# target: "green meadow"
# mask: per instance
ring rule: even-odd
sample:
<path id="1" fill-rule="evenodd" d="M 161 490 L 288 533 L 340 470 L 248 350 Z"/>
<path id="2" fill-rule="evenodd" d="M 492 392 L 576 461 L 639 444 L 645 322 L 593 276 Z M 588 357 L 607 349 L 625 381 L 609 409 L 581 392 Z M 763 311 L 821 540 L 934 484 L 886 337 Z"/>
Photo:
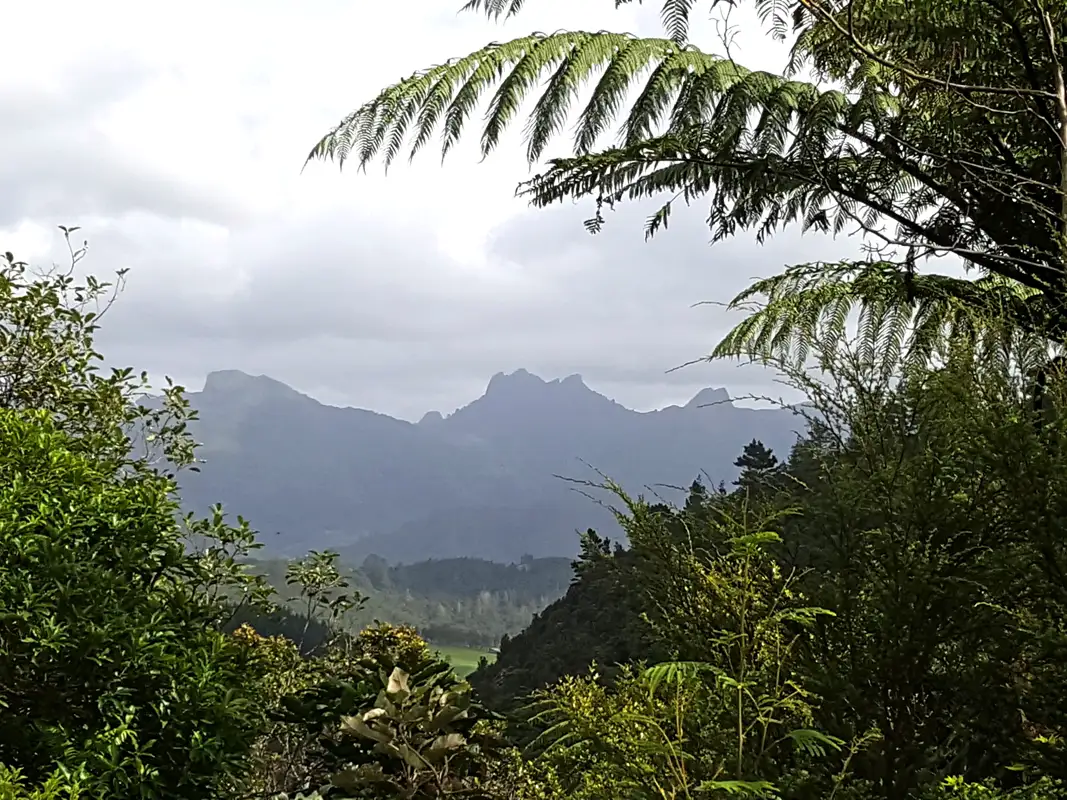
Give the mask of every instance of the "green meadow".
<path id="1" fill-rule="evenodd" d="M 431 644 L 432 648 L 451 664 L 456 673 L 461 677 L 467 676 L 477 668 L 480 658 L 484 656 L 492 663 L 497 656 L 485 649 L 460 647 L 436 646 Z"/>

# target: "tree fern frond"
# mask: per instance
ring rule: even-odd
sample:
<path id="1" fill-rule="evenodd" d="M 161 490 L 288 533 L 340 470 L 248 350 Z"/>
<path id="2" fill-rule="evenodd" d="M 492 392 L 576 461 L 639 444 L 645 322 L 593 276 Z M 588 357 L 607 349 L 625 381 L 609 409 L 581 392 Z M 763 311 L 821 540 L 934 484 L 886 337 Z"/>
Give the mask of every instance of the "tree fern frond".
<path id="1" fill-rule="evenodd" d="M 534 34 L 504 43 L 493 43 L 472 54 L 420 72 L 384 90 L 378 96 L 347 116 L 313 148 L 307 159 L 332 159 L 343 165 L 351 156 L 357 158 L 362 168 L 381 153 L 384 141 L 413 132 L 416 143 L 412 155 L 431 137 L 443 114 L 442 151 L 444 155 L 456 143 L 474 106 L 493 86 L 497 86 L 481 136 L 483 156 L 494 148 L 523 101 L 544 75 L 555 71 L 557 97 L 562 104 L 551 108 L 543 103 L 537 111 L 543 118 L 531 126 L 545 129 L 545 114 L 565 119 L 574 93 L 601 66 L 606 72 L 581 118 L 586 137 L 615 115 L 635 77 L 650 64 L 678 51 L 677 45 L 667 39 L 640 39 L 626 34 L 574 32 Z M 536 159 L 540 148 L 533 147 L 530 156 Z M 414 117 L 407 110 L 413 106 L 419 111 Z"/>
<path id="2" fill-rule="evenodd" d="M 1033 290 L 1001 277 L 968 280 L 939 275 L 910 275 L 902 265 L 889 262 L 845 262 L 833 264 L 820 263 L 792 266 L 783 273 L 757 282 L 733 299 L 729 307 L 750 312 L 746 319 L 733 328 L 714 349 L 710 358 L 745 356 L 802 366 L 812 340 L 832 344 L 845 337 L 850 313 L 859 313 L 858 347 L 861 357 L 889 371 L 901 363 L 922 364 L 943 353 L 952 339 L 966 337 L 982 350 L 1007 350 L 1014 359 L 1026 360 L 1049 349 L 1041 319 L 1035 317 L 1030 304 L 1038 294 Z"/>
<path id="3" fill-rule="evenodd" d="M 645 224 L 648 236 L 666 225 L 673 202 L 705 198 L 713 242 L 750 229 L 759 243 L 789 224 L 834 235 L 856 229 L 886 242 L 888 251 L 957 255 L 988 276 L 976 282 L 904 275 L 899 265 L 849 265 L 844 273 L 828 265 L 824 281 L 801 281 L 792 300 L 783 288 L 768 305 L 787 317 L 775 327 L 766 308 L 727 338 L 736 346 L 758 351 L 804 350 L 796 332 L 821 329 L 836 337 L 857 311 L 863 350 L 870 358 L 933 352 L 950 336 L 1021 347 L 1043 335 L 1067 342 L 1062 142 L 1046 133 L 1060 129 L 1051 85 L 1031 54 L 1045 49 L 1043 12 L 1032 4 L 1018 4 L 1019 24 L 1006 28 L 995 3 L 973 0 L 915 5 L 904 0 L 753 0 L 757 12 L 776 38 L 797 34 L 786 76 L 752 71 L 691 46 L 687 38 L 696 0 L 662 0 L 663 39 L 607 32 L 534 33 L 413 74 L 348 115 L 313 148 L 307 159 L 356 160 L 362 169 L 379 156 L 387 168 L 410 142 L 409 159 L 440 133 L 442 158 L 455 146 L 483 98 L 490 104 L 479 139 L 483 156 L 495 149 L 531 94 L 540 94 L 524 126 L 527 159 L 537 163 L 564 128 L 583 89 L 592 88 L 590 99 L 577 113 L 571 157 L 550 160 L 547 169 L 519 189 L 536 206 L 584 196 L 596 200 L 598 213 L 587 225 L 595 233 L 605 221 L 602 210 L 622 201 L 656 196 L 661 208 Z M 518 14 L 525 0 L 468 0 L 463 8 L 497 19 Z M 802 66 L 838 90 L 789 79 Z M 1019 325 L 1023 340 L 997 326 L 1009 318 Z M 602 136 L 614 128 L 616 146 L 598 150 Z M 782 276 L 782 288 L 803 272 Z"/>
<path id="4" fill-rule="evenodd" d="M 716 667 L 710 663 L 698 662 L 666 662 L 647 667 L 642 676 L 647 683 L 649 692 L 654 693 L 662 687 L 669 687 L 679 689 L 692 686 L 708 673 L 717 673 Z"/>
<path id="5" fill-rule="evenodd" d="M 670 39 L 683 46 L 688 39 L 689 19 L 697 0 L 664 0 L 660 15 L 664 29 Z M 515 16 L 523 9 L 526 0 L 467 0 L 460 11 L 479 12 L 494 20 L 505 19 Z M 615 0 L 615 8 L 632 3 L 635 0 Z M 716 5 L 723 0 L 711 0 L 711 6 Z M 784 2 L 784 0 L 775 0 L 775 2 Z M 644 0 L 636 0 L 639 4 Z"/>
<path id="6" fill-rule="evenodd" d="M 661 19 L 665 30 L 670 38 L 679 44 L 683 44 L 688 40 L 689 18 L 696 0 L 665 0 L 661 13 Z"/>
<path id="7" fill-rule="evenodd" d="M 528 160 L 539 160 L 551 139 L 563 128 L 580 89 L 600 74 L 587 103 L 578 115 L 574 138 L 575 153 L 588 154 L 608 127 L 618 123 L 618 141 L 625 146 L 640 144 L 660 128 L 678 136 L 703 119 L 709 145 L 720 152 L 748 141 L 748 127 L 754 113 L 758 119 L 755 137 L 761 153 L 780 153 L 792 137 L 790 127 L 796 123 L 812 151 L 825 143 L 844 117 L 857 114 L 837 92 L 829 102 L 811 85 L 787 80 L 770 73 L 749 71 L 731 61 L 667 39 L 637 38 L 627 34 L 578 32 L 535 34 L 503 43 L 494 43 L 466 57 L 426 69 L 390 87 L 346 117 L 312 149 L 307 160 L 330 159 L 342 164 L 354 157 L 362 168 L 379 155 L 388 166 L 399 152 L 405 137 L 412 136 L 411 158 L 425 145 L 440 125 L 443 156 L 455 145 L 480 98 L 493 91 L 481 136 L 481 151 L 484 156 L 496 148 L 504 131 L 513 123 L 525 98 L 547 78 L 547 85 L 525 126 Z M 647 75 L 629 112 L 623 115 L 622 107 L 641 75 Z"/>
<path id="8" fill-rule="evenodd" d="M 525 4 L 525 0 L 469 0 L 462 6 L 461 11 L 482 12 L 491 19 L 498 20 L 502 17 L 509 18 L 519 13 Z"/>

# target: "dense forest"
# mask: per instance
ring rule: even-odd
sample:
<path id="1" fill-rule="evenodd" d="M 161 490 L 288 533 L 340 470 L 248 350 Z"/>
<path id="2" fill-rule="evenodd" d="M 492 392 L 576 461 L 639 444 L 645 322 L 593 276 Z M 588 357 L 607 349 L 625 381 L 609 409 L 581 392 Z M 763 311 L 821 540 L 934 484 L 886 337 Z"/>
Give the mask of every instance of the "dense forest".
<path id="1" fill-rule="evenodd" d="M 861 230 L 871 249 L 854 262 L 793 265 L 734 301 L 750 313 L 714 351 L 771 365 L 801 395 L 802 434 L 787 454 L 753 441 L 739 455 L 735 486 L 694 485 L 678 509 L 626 493 L 608 477 L 586 492 L 612 508 L 626 541 L 586 531 L 563 597 L 547 603 L 562 564 L 425 563 L 398 568 L 373 560 L 354 571 L 324 550 L 284 564 L 254 563 L 259 547 L 250 523 L 221 509 L 183 517 L 176 476 L 198 464 L 184 390 L 168 383 L 160 402 L 143 403 L 148 378 L 129 369 L 102 370 L 94 339 L 114 288 L 80 274 L 85 248 L 71 244 L 71 269 L 40 269 L 0 253 L 0 797 L 10 800 L 331 798 L 529 800 L 634 800 L 745 797 L 797 800 L 1054 800 L 1067 794 L 1067 373 L 1063 368 L 1067 282 L 1067 5 L 1029 0 L 751 0 L 772 36 L 794 38 L 793 64 L 815 82 L 745 69 L 688 41 L 689 16 L 719 2 L 663 1 L 664 38 L 567 31 L 521 37 L 414 74 L 352 113 L 312 151 L 312 158 L 392 161 L 412 132 L 417 151 L 443 121 L 445 151 L 455 143 L 478 97 L 495 86 L 480 143 L 488 154 L 535 85 L 544 88 L 525 129 L 531 163 L 564 125 L 578 86 L 592 85 L 569 157 L 554 159 L 523 190 L 536 205 L 577 197 L 595 202 L 594 233 L 616 203 L 647 197 L 707 202 L 714 239 L 753 229 L 760 239 L 795 221 L 811 233 Z M 462 608 L 548 603 L 521 633 L 502 637 L 499 658 L 464 680 L 411 625 L 352 622 L 403 597 L 428 638 L 434 624 L 460 626 L 460 605 L 432 615 L 468 590 Z M 520 13 L 524 0 L 470 0 L 465 9 L 504 19 Z M 931 260 L 951 254 L 977 273 L 963 279 L 930 272 Z M 670 202 L 649 220 L 650 236 L 667 226 Z M 598 151 L 601 135 L 618 118 L 618 142 Z"/>
<path id="2" fill-rule="evenodd" d="M 517 564 L 501 564 L 474 558 L 428 560 L 409 564 L 390 565 L 380 557 L 368 556 L 359 568 L 347 568 L 339 562 L 338 573 L 363 599 L 359 606 L 348 610 L 338 621 L 343 630 L 358 631 L 377 621 L 414 627 L 424 639 L 435 645 L 494 649 L 504 636 L 514 636 L 528 625 L 532 617 L 565 593 L 573 577 L 570 558 L 524 558 Z M 299 618 L 302 611 L 299 588 L 286 582 L 293 563 L 277 560 L 252 560 L 247 563 L 253 573 L 262 576 L 277 593 L 276 598 L 288 612 Z M 251 624 L 263 636 L 284 632 L 276 625 L 283 624 L 286 630 L 291 623 L 243 611 L 239 620 Z"/>

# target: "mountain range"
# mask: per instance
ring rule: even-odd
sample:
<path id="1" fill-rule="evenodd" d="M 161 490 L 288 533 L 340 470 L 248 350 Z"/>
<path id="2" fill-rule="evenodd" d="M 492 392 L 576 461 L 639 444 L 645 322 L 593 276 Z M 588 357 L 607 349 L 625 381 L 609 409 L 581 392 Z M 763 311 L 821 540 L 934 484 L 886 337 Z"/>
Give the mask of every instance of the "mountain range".
<path id="1" fill-rule="evenodd" d="M 679 490 L 704 473 L 706 483 L 735 478 L 734 461 L 745 444 L 755 438 L 785 456 L 803 422 L 787 410 L 736 407 L 725 389 L 704 389 L 685 405 L 646 412 L 633 411 L 590 389 L 578 375 L 547 381 L 524 370 L 493 376 L 483 396 L 447 416 L 432 411 L 415 424 L 368 410 L 328 406 L 272 378 L 228 370 L 209 374 L 203 390 L 187 395 L 199 416 L 192 433 L 203 443 L 201 471 L 182 477 L 183 501 L 189 510 L 202 512 L 219 501 L 230 514 L 242 514 L 259 531 L 267 554 L 300 555 L 311 549 L 333 548 L 352 561 L 376 553 L 393 563 L 468 556 L 509 563 L 529 557 L 572 556 L 579 550 L 576 531 L 592 527 L 611 536 L 620 535 L 611 513 L 580 481 L 614 480 L 629 492 L 676 500 Z"/>

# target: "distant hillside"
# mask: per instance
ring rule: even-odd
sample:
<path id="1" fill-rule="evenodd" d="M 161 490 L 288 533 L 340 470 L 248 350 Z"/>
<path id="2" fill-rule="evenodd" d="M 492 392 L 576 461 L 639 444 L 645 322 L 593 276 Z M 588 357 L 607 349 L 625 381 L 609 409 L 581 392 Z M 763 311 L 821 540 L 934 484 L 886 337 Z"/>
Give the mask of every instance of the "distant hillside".
<path id="1" fill-rule="evenodd" d="M 247 518 L 261 532 L 268 554 L 289 555 L 327 547 L 339 550 L 352 562 L 377 553 L 392 562 L 471 556 L 503 562 L 519 561 L 523 555 L 571 557 L 578 551 L 577 531 L 592 527 L 612 534 L 611 514 L 559 478 L 598 479 L 594 468 L 638 494 L 655 485 L 686 486 L 703 471 L 714 481 L 734 479 L 733 461 L 747 442 L 756 437 L 781 453 L 791 445 L 799 422 L 789 411 L 740 408 L 730 403 L 725 389 L 704 390 L 687 405 L 648 412 L 632 411 L 588 388 L 578 375 L 550 382 L 521 370 L 493 376 L 484 395 L 447 417 L 432 412 L 415 424 L 366 410 L 327 406 L 271 378 L 230 371 L 211 373 L 203 391 L 189 395 L 200 416 L 193 433 L 204 443 L 202 472 L 183 477 L 183 497 L 189 509 L 202 512 L 216 501 Z M 678 493 L 662 488 L 656 491 L 672 500 Z"/>
<path id="2" fill-rule="evenodd" d="M 345 618 L 345 628 L 355 631 L 376 621 L 414 625 L 427 640 L 438 646 L 494 647 L 506 636 L 515 636 L 529 625 L 531 618 L 566 593 L 574 573 L 570 558 L 525 559 L 520 563 L 497 563 L 471 558 L 420 561 L 416 563 L 392 565 L 373 555 L 357 569 L 347 568 L 351 587 L 368 598 L 363 608 Z M 247 613 L 234 622 L 250 622 L 262 633 L 301 634 L 304 618 L 300 604 L 291 606 L 291 612 L 264 618 Z M 268 579 L 283 601 L 296 596 L 285 580 L 286 562 L 282 560 L 254 561 L 251 568 Z"/>

